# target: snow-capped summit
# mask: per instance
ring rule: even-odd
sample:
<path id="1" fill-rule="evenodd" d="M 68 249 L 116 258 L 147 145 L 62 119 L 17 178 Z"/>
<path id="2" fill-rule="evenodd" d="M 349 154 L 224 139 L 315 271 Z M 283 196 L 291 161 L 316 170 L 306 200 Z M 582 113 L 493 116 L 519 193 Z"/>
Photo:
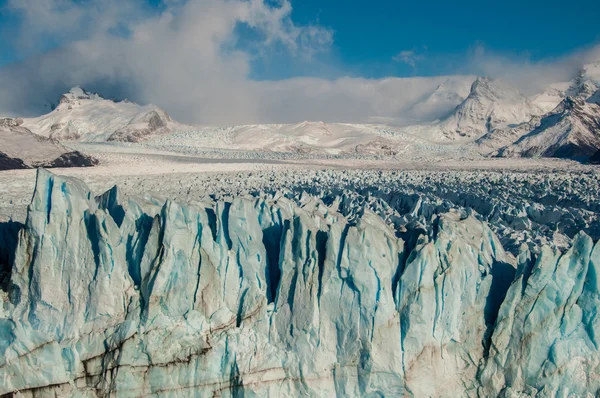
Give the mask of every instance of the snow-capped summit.
<path id="1" fill-rule="evenodd" d="M 593 155 L 600 147 L 600 62 L 586 65 L 582 68 L 578 76 L 569 83 L 562 100 L 553 110 L 518 127 L 506 129 L 488 134 L 485 141 L 480 142 L 487 150 L 491 149 L 491 143 L 501 143 L 501 137 L 511 137 L 513 142 L 504 142 L 496 154 L 500 156 L 514 157 L 518 156 L 531 157 L 581 157 Z"/>
<path id="2" fill-rule="evenodd" d="M 62 95 L 58 106 L 51 112 L 36 118 L 25 119 L 24 126 L 39 135 L 63 141 L 75 140 L 82 141 L 140 141 L 153 134 L 164 134 L 176 129 L 184 129 L 186 127 L 175 122 L 161 109 L 153 105 L 142 106 L 128 101 L 121 101 L 117 102 L 103 98 L 97 94 L 91 93 L 78 86 Z"/>
<path id="3" fill-rule="evenodd" d="M 499 80 L 495 80 L 485 77 L 478 77 L 473 84 L 469 95 L 456 109 L 449 117 L 442 121 L 442 130 L 447 138 L 454 139 L 463 137 L 470 138 L 476 138 L 496 128 L 528 121 L 533 116 L 541 113 L 540 109 L 525 96 L 516 89 Z"/>
<path id="4" fill-rule="evenodd" d="M 446 116 L 456 108 L 469 94 L 469 86 L 464 84 L 465 82 L 454 79 L 447 79 L 444 83 L 440 84 L 432 93 L 423 100 L 413 105 L 410 111 L 412 118 L 419 120 L 434 120 L 442 118 Z"/>
<path id="5" fill-rule="evenodd" d="M 516 89 L 500 80 L 496 80 L 486 77 L 477 77 L 471 86 L 470 93 L 448 116 L 437 122 L 425 125 L 411 126 L 406 128 L 406 132 L 428 138 L 434 141 L 451 142 L 465 141 L 470 142 L 497 128 L 515 125 L 528 121 L 534 116 L 544 112 L 528 98 Z"/>
<path id="6" fill-rule="evenodd" d="M 529 132 L 523 135 L 514 143 L 498 150 L 498 156 L 514 157 L 518 156 L 531 157 L 580 157 L 594 155 L 600 148 L 600 106 L 595 103 L 591 103 L 581 97 L 567 97 L 552 111 L 543 116 L 536 125 L 529 126 Z"/>
<path id="7" fill-rule="evenodd" d="M 584 65 L 576 78 L 572 81 L 570 86 L 566 91 L 565 95 L 573 97 L 583 97 L 588 98 L 600 88 L 600 60 L 599 62 Z"/>
<path id="8" fill-rule="evenodd" d="M 72 88 L 68 92 L 62 95 L 59 101 L 59 106 L 66 104 L 71 105 L 76 104 L 78 100 L 82 100 L 103 99 L 100 95 L 93 93 L 88 92 L 80 86 L 76 86 Z"/>

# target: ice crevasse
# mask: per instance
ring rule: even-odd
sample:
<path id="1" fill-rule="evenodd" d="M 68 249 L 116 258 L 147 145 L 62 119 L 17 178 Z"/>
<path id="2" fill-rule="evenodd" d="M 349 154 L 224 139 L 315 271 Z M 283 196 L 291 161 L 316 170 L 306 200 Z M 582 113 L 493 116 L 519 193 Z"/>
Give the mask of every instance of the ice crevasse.
<path id="1" fill-rule="evenodd" d="M 545 247 L 536 256 L 524 248 L 514 263 L 487 224 L 457 209 L 430 218 L 429 231 L 406 238 L 367 208 L 357 209 L 356 217 L 347 217 L 311 196 L 256 195 L 215 202 L 179 203 L 146 198 L 122 201 L 117 187 L 96 198 L 80 180 L 61 177 L 40 169 L 26 221 L 18 233 L 16 248 L 4 241 L 2 250 L 11 260 L 9 274 L 0 291 L 0 393 L 17 396 L 132 397 L 293 396 L 540 397 L 596 396 L 600 391 L 600 317 L 600 245 L 581 232 L 565 253 Z"/>

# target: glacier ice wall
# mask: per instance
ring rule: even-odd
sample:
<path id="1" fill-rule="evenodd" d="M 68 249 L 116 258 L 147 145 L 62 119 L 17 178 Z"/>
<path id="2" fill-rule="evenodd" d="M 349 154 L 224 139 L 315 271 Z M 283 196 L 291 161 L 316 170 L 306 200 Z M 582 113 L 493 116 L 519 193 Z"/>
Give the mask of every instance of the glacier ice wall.
<path id="1" fill-rule="evenodd" d="M 460 210 L 430 213 L 430 225 L 401 230 L 366 207 L 351 205 L 342 197 L 328 204 L 311 196 L 264 195 L 237 197 L 227 201 L 184 203 L 146 199 L 122 200 L 116 187 L 96 199 L 82 182 L 40 170 L 25 224 L 19 231 L 9 279 L 3 286 L 0 316 L 0 394 L 16 393 L 25 396 L 323 396 L 593 396 L 600 391 L 597 308 L 600 302 L 600 245 L 583 232 L 576 235 L 570 248 L 564 252 L 545 246 L 538 255 L 523 247 L 515 264 L 487 224 Z"/>

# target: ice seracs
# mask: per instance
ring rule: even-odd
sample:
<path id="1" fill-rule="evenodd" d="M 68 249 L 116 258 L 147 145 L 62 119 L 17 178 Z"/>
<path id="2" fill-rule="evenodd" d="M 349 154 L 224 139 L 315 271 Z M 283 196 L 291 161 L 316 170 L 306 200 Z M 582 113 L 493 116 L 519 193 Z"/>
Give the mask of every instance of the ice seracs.
<path id="1" fill-rule="evenodd" d="M 523 248 L 516 267 L 489 226 L 461 209 L 432 213 L 425 203 L 417 204 L 414 213 L 423 212 L 424 225 L 401 229 L 378 215 L 363 201 L 338 198 L 327 204 L 312 195 L 259 194 L 190 204 L 131 199 L 124 203 L 117 187 L 96 199 L 82 182 L 40 171 L 25 225 L 19 235 L 10 281 L 4 291 L 0 320 L 0 393 L 107 396 L 188 395 L 315 396 L 403 396 L 562 395 L 595 396 L 600 390 L 595 371 L 600 361 L 596 339 L 600 327 L 594 319 L 598 304 L 597 268 L 600 264 L 600 244 L 581 232 L 564 254 L 545 246 L 538 256 Z"/>
<path id="2" fill-rule="evenodd" d="M 600 303 L 599 276 L 600 258 L 600 243 L 593 244 L 592 239 L 581 233 L 575 240 L 572 248 L 563 254 L 545 248 L 537 258 L 532 258 L 525 252 L 520 258 L 516 277 L 509 289 L 500 309 L 491 341 L 489 356 L 486 364 L 481 368 L 480 377 L 481 384 L 480 395 L 487 396 L 525 394 L 529 396 L 596 396 L 600 387 L 597 368 L 600 363 L 598 348 L 598 332 L 599 324 L 596 316 Z"/>

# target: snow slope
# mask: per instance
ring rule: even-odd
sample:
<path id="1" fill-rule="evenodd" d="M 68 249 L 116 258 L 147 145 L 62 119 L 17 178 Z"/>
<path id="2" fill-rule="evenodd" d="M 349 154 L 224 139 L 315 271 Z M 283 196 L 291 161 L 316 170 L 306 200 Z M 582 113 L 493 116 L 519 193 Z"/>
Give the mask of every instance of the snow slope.
<path id="1" fill-rule="evenodd" d="M 38 135 L 64 141 L 74 140 L 83 141 L 123 141 L 136 142 L 154 134 L 165 134 L 178 129 L 185 129 L 185 126 L 175 122 L 161 109 L 153 105 L 142 106 L 128 101 L 115 102 L 103 98 L 96 94 L 89 93 L 79 87 L 75 87 L 62 96 L 58 106 L 51 112 L 36 118 L 25 119 L 22 125 Z"/>
<path id="2" fill-rule="evenodd" d="M 470 90 L 470 85 L 463 80 L 449 79 L 437 87 L 435 91 L 411 107 L 409 112 L 411 117 L 416 120 L 436 120 L 444 117 L 451 113 L 469 94 Z"/>
<path id="3" fill-rule="evenodd" d="M 466 142 L 474 140 L 495 129 L 528 121 L 533 116 L 541 114 L 543 110 L 522 94 L 518 90 L 499 80 L 494 80 L 479 76 L 472 85 L 468 97 L 456 107 L 453 112 L 441 120 L 429 124 L 410 126 L 402 131 L 440 142 Z"/>
<path id="4" fill-rule="evenodd" d="M 219 127 L 190 126 L 175 122 L 162 110 L 152 105 L 142 106 L 125 101 L 114 102 L 76 87 L 62 97 L 57 108 L 47 115 L 25 120 L 24 125 L 35 133 L 62 141 L 107 142 L 143 143 L 144 146 L 180 153 L 203 155 L 209 150 L 243 152 L 251 156 L 265 157 L 267 153 L 292 154 L 291 156 L 404 157 L 415 159 L 474 157 L 499 153 L 504 156 L 586 156 L 596 147 L 595 130 L 595 103 L 600 103 L 600 63 L 586 65 L 572 82 L 551 84 L 545 91 L 529 98 L 503 81 L 478 76 L 467 91 L 466 84 L 471 77 L 448 78 L 434 90 L 413 103 L 403 115 L 404 121 L 435 120 L 424 123 L 400 127 L 383 124 L 329 123 L 308 121 L 297 124 L 266 124 Z M 585 104 L 576 105 L 581 98 Z"/>
<path id="5" fill-rule="evenodd" d="M 54 140 L 36 135 L 22 126 L 22 119 L 0 119 L 0 169 L 8 169 L 38 167 L 58 167 L 91 166 L 97 164 L 97 160 L 91 157 L 65 147 Z"/>
<path id="6" fill-rule="evenodd" d="M 541 93 L 532 96 L 531 100 L 535 105 L 539 107 L 542 112 L 545 113 L 549 112 L 555 108 L 567 95 L 568 90 L 569 90 L 573 83 L 574 82 L 563 82 L 552 84 L 545 90 Z"/>
<path id="7" fill-rule="evenodd" d="M 118 396 L 402 396 L 596 396 L 600 391 L 596 370 L 600 364 L 597 313 L 600 295 L 596 277 L 600 271 L 600 245 L 583 232 L 575 234 L 571 247 L 561 252 L 544 245 L 537 254 L 523 248 L 516 259 L 506 253 L 488 224 L 466 209 L 450 208 L 422 197 L 392 198 L 382 189 L 377 196 L 343 195 L 324 200 L 305 194 L 245 195 L 217 201 L 186 203 L 148 199 L 122 200 L 118 187 L 95 199 L 84 183 L 40 170 L 26 222 L 19 235 L 9 282 L 1 292 L 3 305 L 0 311 L 0 394 Z"/>
<path id="8" fill-rule="evenodd" d="M 530 157 L 584 157 L 593 155 L 600 147 L 600 105 L 589 103 L 580 98 L 567 97 L 558 107 L 540 119 L 538 124 L 526 134 L 522 136 L 512 144 L 502 148 L 498 152 L 498 156 L 513 157 L 517 156 Z M 531 123 L 527 127 L 534 127 Z"/>
<path id="9" fill-rule="evenodd" d="M 590 156 L 600 149 L 600 63 L 585 66 L 571 84 L 565 92 L 565 97 L 556 108 L 540 117 L 534 118 L 529 122 L 514 128 L 491 132 L 480 143 L 490 149 L 494 146 L 499 149 L 497 155 L 511 157 L 519 156 L 530 157 L 583 157 Z M 507 142 L 503 137 L 512 138 L 512 142 Z"/>
<path id="10" fill-rule="evenodd" d="M 204 150 L 208 148 L 245 151 L 276 153 L 292 153 L 298 155 L 314 155 L 361 156 L 368 155 L 393 157 L 405 156 L 414 158 L 439 154 L 449 157 L 456 157 L 467 152 L 450 145 L 440 145 L 410 134 L 403 133 L 402 129 L 380 125 L 350 124 L 315 122 L 305 122 L 298 124 L 251 125 L 222 128 L 205 128 L 193 131 L 188 131 L 155 137 L 147 141 L 144 145 L 184 153 L 194 153 L 194 150 Z"/>

